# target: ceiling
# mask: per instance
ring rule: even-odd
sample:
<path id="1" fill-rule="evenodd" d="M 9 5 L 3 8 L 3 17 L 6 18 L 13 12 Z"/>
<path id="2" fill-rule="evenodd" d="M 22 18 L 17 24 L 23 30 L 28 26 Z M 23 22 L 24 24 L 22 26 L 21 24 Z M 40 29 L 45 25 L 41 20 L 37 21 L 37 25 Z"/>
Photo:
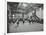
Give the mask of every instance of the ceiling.
<path id="1" fill-rule="evenodd" d="M 10 8 L 11 11 L 14 12 L 18 12 L 25 13 L 32 12 L 34 9 L 43 8 L 43 4 L 40 4 L 36 3 L 38 4 L 34 3 L 21 3 L 15 2 L 17 3 L 13 2 L 8 2 L 8 4 Z"/>

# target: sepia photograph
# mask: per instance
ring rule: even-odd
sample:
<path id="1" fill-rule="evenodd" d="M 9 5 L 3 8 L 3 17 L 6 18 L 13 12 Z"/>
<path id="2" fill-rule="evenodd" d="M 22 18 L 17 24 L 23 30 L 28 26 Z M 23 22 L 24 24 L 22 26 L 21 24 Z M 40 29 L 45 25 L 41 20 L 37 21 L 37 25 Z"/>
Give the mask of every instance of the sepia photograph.
<path id="1" fill-rule="evenodd" d="M 43 31 L 43 23 L 44 25 L 43 20 L 44 22 L 43 15 L 43 11 L 44 7 L 43 9 L 44 4 L 40 3 L 33 3 L 21 2 L 7 2 L 7 33 L 14 33 L 27 32 L 34 32 Z"/>

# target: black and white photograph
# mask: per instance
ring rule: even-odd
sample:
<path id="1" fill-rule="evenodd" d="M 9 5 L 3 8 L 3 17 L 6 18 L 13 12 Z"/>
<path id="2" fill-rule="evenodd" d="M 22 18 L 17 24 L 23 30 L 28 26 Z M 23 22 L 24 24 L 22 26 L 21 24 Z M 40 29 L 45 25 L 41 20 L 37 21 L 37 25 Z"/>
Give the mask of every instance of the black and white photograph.
<path id="1" fill-rule="evenodd" d="M 43 17 L 43 13 L 44 7 L 43 9 L 44 4 L 42 3 L 33 3 L 21 2 L 7 2 L 7 33 L 14 33 L 27 32 L 34 32 L 43 31 L 43 23 L 44 25 L 43 21 L 44 21 Z"/>

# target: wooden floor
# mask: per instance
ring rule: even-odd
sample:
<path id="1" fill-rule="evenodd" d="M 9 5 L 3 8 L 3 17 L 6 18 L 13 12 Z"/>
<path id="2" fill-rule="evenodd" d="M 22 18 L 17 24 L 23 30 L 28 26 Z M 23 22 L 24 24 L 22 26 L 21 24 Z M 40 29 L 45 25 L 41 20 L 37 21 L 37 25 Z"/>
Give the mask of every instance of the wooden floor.
<path id="1" fill-rule="evenodd" d="M 14 24 L 9 24 L 9 32 L 11 33 L 22 32 L 31 32 L 38 31 L 42 31 L 43 29 L 43 24 L 38 23 L 34 23 L 30 24 L 27 22 L 24 23 L 24 25 L 21 21 L 18 27 L 16 23 Z"/>

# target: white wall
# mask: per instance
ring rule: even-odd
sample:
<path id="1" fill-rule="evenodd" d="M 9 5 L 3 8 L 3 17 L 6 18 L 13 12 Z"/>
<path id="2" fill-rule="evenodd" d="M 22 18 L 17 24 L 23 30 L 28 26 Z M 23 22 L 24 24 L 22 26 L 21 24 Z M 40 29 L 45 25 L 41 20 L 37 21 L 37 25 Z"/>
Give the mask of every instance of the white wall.
<path id="1" fill-rule="evenodd" d="M 36 10 L 36 14 L 39 18 L 43 18 L 43 10 L 40 8 Z"/>

